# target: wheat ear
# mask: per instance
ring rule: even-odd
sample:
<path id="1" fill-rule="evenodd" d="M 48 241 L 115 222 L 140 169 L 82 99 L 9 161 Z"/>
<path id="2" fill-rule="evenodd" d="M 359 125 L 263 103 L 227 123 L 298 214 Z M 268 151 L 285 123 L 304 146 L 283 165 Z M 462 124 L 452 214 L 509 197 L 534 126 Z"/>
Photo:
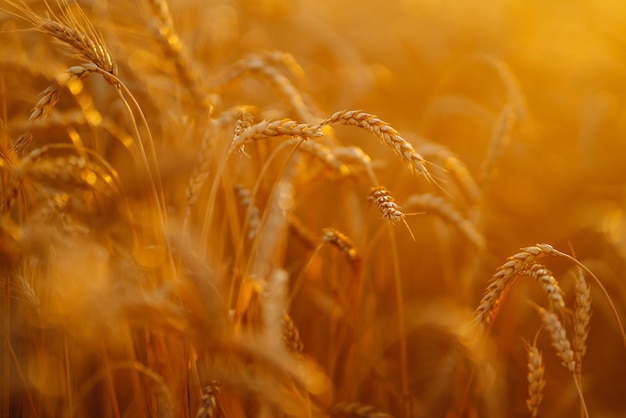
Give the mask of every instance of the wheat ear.
<path id="1" fill-rule="evenodd" d="M 415 208 L 421 211 L 432 212 L 451 224 L 473 245 L 478 249 L 484 249 L 486 246 L 485 238 L 468 219 L 465 219 L 461 213 L 449 202 L 445 198 L 428 193 L 429 194 L 412 195 L 405 202 L 403 207 Z"/>
<path id="2" fill-rule="evenodd" d="M 103 71 L 113 75 L 117 75 L 117 67 L 111 56 L 102 36 L 93 26 L 80 7 L 70 7 L 66 0 L 57 1 L 60 11 L 60 15 L 56 14 L 48 5 L 47 17 L 43 17 L 36 14 L 23 2 L 18 3 L 9 0 L 5 1 L 20 13 L 19 17 L 28 21 L 41 31 L 51 36 L 64 45 L 68 46 L 80 59 L 94 64 Z"/>
<path id="3" fill-rule="evenodd" d="M 184 86 L 191 96 L 195 104 L 201 109 L 208 109 L 209 105 L 206 99 L 207 95 L 202 92 L 206 89 L 201 85 L 201 79 L 194 67 L 194 64 L 183 45 L 173 25 L 173 21 L 167 1 L 163 0 L 146 0 L 153 14 L 158 22 L 158 40 L 161 45 L 165 55 L 169 57 L 174 64 L 176 71 Z"/>
<path id="4" fill-rule="evenodd" d="M 374 203 L 384 218 L 394 223 L 398 221 L 402 221 L 409 231 L 414 241 L 415 238 L 405 218 L 405 214 L 401 211 L 399 206 L 386 188 L 382 186 L 377 186 L 371 188 L 367 199 Z"/>
<path id="5" fill-rule="evenodd" d="M 546 382 L 544 376 L 545 369 L 542 354 L 538 349 L 536 345 L 536 337 L 532 345 L 526 343 L 528 358 L 528 373 L 527 377 L 528 381 L 528 398 L 526 402 L 528 410 L 533 418 L 538 417 L 538 409 L 543 397 L 543 390 Z"/>
<path id="6" fill-rule="evenodd" d="M 306 102 L 303 96 L 300 92 L 293 84 L 276 66 L 272 61 L 276 61 L 274 54 L 264 56 L 260 55 L 251 56 L 236 63 L 221 77 L 212 83 L 212 88 L 215 89 L 236 79 L 247 73 L 259 75 L 269 81 L 289 102 L 300 120 L 310 123 L 314 122 L 316 118 L 315 113 Z M 289 68 L 295 68 L 291 64 Z"/>
<path id="7" fill-rule="evenodd" d="M 220 392 L 220 385 L 216 382 L 211 382 L 211 384 L 202 388 L 201 402 L 196 414 L 196 418 L 214 418 L 218 416 L 218 409 L 217 398 Z"/>
<path id="8" fill-rule="evenodd" d="M 557 315 L 535 304 L 535 308 L 540 315 L 543 323 L 551 336 L 552 344 L 558 356 L 561 360 L 562 365 L 571 372 L 577 388 L 585 417 L 589 416 L 576 369 L 576 364 L 574 352 L 565 330 Z"/>
<path id="9" fill-rule="evenodd" d="M 422 154 L 425 159 L 430 160 L 441 161 L 444 169 L 456 184 L 460 191 L 471 205 L 476 204 L 481 198 L 482 192 L 472 175 L 463 161 L 458 158 L 455 154 L 446 147 L 432 142 L 428 142 L 418 146 L 418 151 Z"/>
<path id="10" fill-rule="evenodd" d="M 565 303 L 563 297 L 563 292 L 558 282 L 553 275 L 551 271 L 541 264 L 535 263 L 530 268 L 530 269 L 524 273 L 531 277 L 539 283 L 540 283 L 545 293 L 547 294 L 550 304 L 555 307 L 558 311 L 563 312 L 565 309 Z"/>
<path id="11" fill-rule="evenodd" d="M 257 234 L 261 221 L 261 214 L 259 209 L 252 197 L 251 190 L 242 185 L 235 185 L 235 193 L 242 207 L 245 211 L 247 219 L 248 232 L 247 237 L 249 241 L 253 241 Z"/>
<path id="12" fill-rule="evenodd" d="M 423 176 L 429 180 L 433 179 L 426 167 L 427 162 L 420 154 L 416 152 L 412 145 L 402 137 L 391 125 L 374 115 L 358 110 L 345 110 L 337 112 L 325 120 L 321 122 L 321 126 L 326 125 L 339 124 L 346 125 L 357 126 L 366 130 L 378 137 L 381 141 L 393 150 L 409 168 L 412 173 Z"/>
<path id="13" fill-rule="evenodd" d="M 505 263 L 499 267 L 493 276 L 475 313 L 475 317 L 476 321 L 481 328 L 486 329 L 490 326 L 495 318 L 503 300 L 506 292 L 513 282 L 519 273 L 528 268 L 539 259 L 548 256 L 556 256 L 561 254 L 548 244 L 538 244 L 534 246 L 523 248 L 521 252 L 509 257 Z"/>
<path id="14" fill-rule="evenodd" d="M 353 241 L 344 234 L 337 230 L 333 228 L 323 228 L 323 233 L 322 240 L 333 245 L 346 255 L 347 259 L 352 263 L 358 264 L 361 260 L 360 255 Z"/>
<path id="15" fill-rule="evenodd" d="M 331 148 L 325 146 L 318 142 L 310 141 L 305 141 L 300 144 L 300 150 L 314 157 L 335 173 L 338 173 L 341 178 L 350 175 L 350 170 L 348 166 L 338 159 Z"/>
<path id="16" fill-rule="evenodd" d="M 575 276 L 575 305 L 572 343 L 576 364 L 576 372 L 580 380 L 582 373 L 582 361 L 587 349 L 586 343 L 590 327 L 591 311 L 591 289 L 587 282 L 581 269 L 578 267 Z"/>
<path id="17" fill-rule="evenodd" d="M 304 347 L 303 341 L 301 339 L 299 331 L 292 319 L 287 313 L 285 313 L 282 320 L 283 330 L 283 337 L 282 337 L 284 345 L 298 358 L 302 358 L 302 354 Z"/>
<path id="18" fill-rule="evenodd" d="M 318 125 L 302 124 L 289 119 L 273 121 L 263 121 L 251 126 L 235 136 L 232 142 L 230 150 L 231 154 L 242 151 L 244 146 L 258 140 L 264 139 L 270 137 L 288 136 L 305 138 L 306 139 L 320 137 L 324 134 Z"/>
<path id="19" fill-rule="evenodd" d="M 509 143 L 512 131 L 516 118 L 515 112 L 512 106 L 507 104 L 503 107 L 496 120 L 489 145 L 481 166 L 479 179 L 481 183 L 485 183 L 492 175 L 495 167 Z"/>
<path id="20" fill-rule="evenodd" d="M 87 63 L 81 65 L 73 66 L 58 76 L 56 82 L 50 85 L 39 94 L 39 99 L 31 111 L 29 118 L 29 124 L 46 117 L 52 112 L 59 99 L 61 87 L 66 86 L 71 90 L 79 90 L 82 86 L 81 81 L 92 73 L 97 71 L 97 65 Z M 28 147 L 32 141 L 33 137 L 32 129 L 29 129 L 26 133 L 22 134 L 15 142 L 13 146 L 13 151 L 18 154 L 22 154 Z"/>

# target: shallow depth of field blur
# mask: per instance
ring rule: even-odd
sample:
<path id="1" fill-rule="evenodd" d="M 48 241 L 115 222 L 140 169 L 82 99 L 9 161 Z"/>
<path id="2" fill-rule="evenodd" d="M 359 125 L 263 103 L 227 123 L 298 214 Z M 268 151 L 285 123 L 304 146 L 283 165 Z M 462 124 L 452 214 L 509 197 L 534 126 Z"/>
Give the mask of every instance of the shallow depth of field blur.
<path id="1" fill-rule="evenodd" d="M 616 0 L 343 1 L 315 0 L 169 0 L 87 0 L 67 5 L 64 0 L 0 2 L 0 417 L 386 417 L 530 417 L 527 348 L 534 343 L 543 354 L 544 382 L 539 417 L 626 416 L 626 348 L 609 302 L 590 275 L 592 313 L 580 381 L 583 403 L 574 378 L 559 358 L 536 306 L 552 309 L 540 283 L 521 273 L 511 286 L 491 327 L 478 328 L 474 314 L 493 275 L 519 249 L 545 243 L 580 260 L 603 283 L 622 321 L 626 319 L 626 3 Z M 312 127 L 341 110 L 363 110 L 392 127 L 423 156 L 432 180 L 411 171 L 393 149 L 362 127 L 328 123 L 312 138 L 263 133 L 239 150 L 230 144 L 257 123 L 287 119 Z M 97 71 L 72 79 L 67 72 L 89 62 L 71 45 L 45 31 L 46 21 L 62 22 L 103 44 L 115 65 L 117 79 Z M 574 327 L 576 264 L 562 257 L 541 259 L 560 284 L 567 308 L 558 315 L 570 336 Z M 367 196 L 373 186 L 384 186 L 406 214 L 398 223 L 385 219 Z M 451 208 L 457 223 L 421 203 L 426 196 Z M 58 101 L 33 114 L 48 86 L 55 86 Z M 332 241 L 327 228 L 343 233 L 354 243 L 349 249 Z"/>

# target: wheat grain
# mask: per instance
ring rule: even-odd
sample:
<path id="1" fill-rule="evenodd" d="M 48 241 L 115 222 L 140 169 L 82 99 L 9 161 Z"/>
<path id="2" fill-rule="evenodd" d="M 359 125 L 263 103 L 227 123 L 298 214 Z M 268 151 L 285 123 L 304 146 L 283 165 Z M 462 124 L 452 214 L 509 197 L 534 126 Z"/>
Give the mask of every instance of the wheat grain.
<path id="1" fill-rule="evenodd" d="M 321 122 L 320 126 L 335 124 L 351 125 L 360 127 L 368 131 L 378 137 L 381 141 L 392 149 L 407 165 L 412 173 L 424 176 L 428 181 L 432 179 L 430 174 L 426 167 L 426 162 L 422 156 L 416 152 L 412 145 L 399 135 L 399 133 L 390 125 L 376 116 L 359 110 L 338 111 L 330 117 Z"/>
<path id="2" fill-rule="evenodd" d="M 543 391 L 546 382 L 544 376 L 544 364 L 542 354 L 537 348 L 535 342 L 531 345 L 527 344 L 528 362 L 528 373 L 527 377 L 528 381 L 528 398 L 526 402 L 528 410 L 533 418 L 538 417 L 538 409 L 543 398 Z"/>
<path id="3" fill-rule="evenodd" d="M 358 402 L 343 402 L 335 404 L 330 410 L 329 413 L 331 417 L 350 417 L 373 418 L 391 418 L 392 416 L 386 413 L 378 411 L 374 407 Z"/>

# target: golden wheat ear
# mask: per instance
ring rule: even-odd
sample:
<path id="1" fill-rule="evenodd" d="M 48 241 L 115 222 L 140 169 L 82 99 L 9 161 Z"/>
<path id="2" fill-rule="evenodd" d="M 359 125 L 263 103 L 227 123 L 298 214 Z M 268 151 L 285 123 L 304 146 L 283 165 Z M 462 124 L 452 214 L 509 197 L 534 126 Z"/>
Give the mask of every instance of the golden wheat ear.
<path id="1" fill-rule="evenodd" d="M 406 214 L 401 211 L 399 206 L 386 188 L 382 186 L 371 187 L 368 197 L 368 200 L 372 201 L 384 218 L 394 223 L 398 221 L 402 221 L 408 230 L 414 242 L 415 241 L 415 237 L 405 218 Z"/>
<path id="2" fill-rule="evenodd" d="M 545 369 L 542 352 L 538 350 L 536 343 L 537 337 L 539 333 L 537 333 L 532 344 L 525 342 L 528 359 L 528 372 L 527 376 L 528 384 L 528 396 L 526 403 L 529 412 L 533 418 L 538 417 L 538 410 L 543 398 L 543 392 L 546 382 L 544 375 Z"/>
<path id="3" fill-rule="evenodd" d="M 570 341 L 567 336 L 566 331 L 562 323 L 559 319 L 557 315 L 531 302 L 541 317 L 543 324 L 548 331 L 551 337 L 552 343 L 557 355 L 561 360 L 562 365 L 572 374 L 579 396 L 584 416 L 589 418 L 589 415 L 582 390 L 581 383 L 577 373 L 575 355 Z"/>

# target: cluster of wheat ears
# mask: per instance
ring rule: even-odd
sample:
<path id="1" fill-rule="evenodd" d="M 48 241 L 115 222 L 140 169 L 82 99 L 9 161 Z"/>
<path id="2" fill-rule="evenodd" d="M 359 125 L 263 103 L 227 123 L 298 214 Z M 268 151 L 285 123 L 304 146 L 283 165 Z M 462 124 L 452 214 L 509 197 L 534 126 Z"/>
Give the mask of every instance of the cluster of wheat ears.
<path id="1" fill-rule="evenodd" d="M 502 31 L 508 7 L 527 17 L 514 0 L 459 11 L 433 1 L 403 1 L 391 7 L 350 2 L 275 1 L 125 1 L 2 0 L 0 16 L 0 289 L 0 417 L 385 417 L 622 416 L 626 411 L 626 336 L 621 319 L 626 309 L 626 228 L 623 222 L 626 176 L 610 155 L 624 149 L 624 106 L 617 92 L 626 92 L 625 61 L 609 54 L 577 74 L 573 56 L 541 61 L 546 70 L 530 70 L 531 55 L 517 54 L 518 71 L 497 53 L 482 53 L 487 45 L 506 56 L 507 44 L 478 23 L 468 29 L 466 20 L 487 19 Z M 529 32 L 509 32 L 517 47 L 545 45 L 547 55 L 556 53 L 559 40 L 532 41 Z M 581 53 L 599 54 L 595 38 L 579 34 Z M 567 96 L 568 89 L 588 92 L 583 96 Z M 582 109 L 574 119 L 564 115 L 573 108 Z M 534 30 L 550 27 L 545 19 Z M 597 87 L 598 76 L 610 81 Z"/>

